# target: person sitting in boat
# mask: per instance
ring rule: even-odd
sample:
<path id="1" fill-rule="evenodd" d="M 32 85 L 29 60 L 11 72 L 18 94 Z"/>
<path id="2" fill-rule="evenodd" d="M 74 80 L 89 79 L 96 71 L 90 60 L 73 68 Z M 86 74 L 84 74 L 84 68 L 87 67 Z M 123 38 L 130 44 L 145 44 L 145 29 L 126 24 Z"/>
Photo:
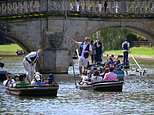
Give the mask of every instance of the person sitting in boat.
<path id="1" fill-rule="evenodd" d="M 9 87 L 15 82 L 14 79 L 13 80 L 11 74 L 7 74 L 7 79 L 3 81 L 3 85 L 6 87 Z"/>
<path id="2" fill-rule="evenodd" d="M 44 82 L 42 82 L 42 74 L 41 74 L 38 72 L 37 71 L 34 75 L 34 79 L 31 83 L 31 85 L 41 85 L 46 83 Z"/>
<path id="3" fill-rule="evenodd" d="M 105 69 L 102 74 L 101 72 L 100 75 L 103 79 L 105 75 L 105 74 L 109 72 L 109 68 L 105 68 Z"/>
<path id="4" fill-rule="evenodd" d="M 51 73 L 50 73 L 47 79 L 47 82 L 44 84 L 54 85 L 52 86 L 57 86 L 59 85 L 55 82 L 54 77 L 55 76 Z"/>
<path id="5" fill-rule="evenodd" d="M 15 75 L 14 78 L 15 82 L 19 81 L 19 77 L 21 77 L 19 75 Z"/>
<path id="6" fill-rule="evenodd" d="M 29 85 L 30 85 L 30 83 L 25 81 L 26 75 L 27 74 L 22 74 L 20 75 L 19 76 L 19 81 L 15 82 L 13 85 L 13 87 L 25 87 Z"/>
<path id="7" fill-rule="evenodd" d="M 103 79 L 103 81 L 118 81 L 117 75 L 113 72 L 114 68 L 112 67 L 109 68 L 109 73 L 106 73 Z"/>
<path id="8" fill-rule="evenodd" d="M 115 71 L 113 71 L 116 75 L 117 73 L 118 81 L 123 81 L 124 79 L 124 71 L 122 70 L 123 68 L 122 64 L 118 64 L 114 70 Z"/>
<path id="9" fill-rule="evenodd" d="M 98 70 L 94 70 L 91 80 L 93 82 L 101 82 L 102 81 L 102 77 L 98 74 L 100 74 Z"/>
<path id="10" fill-rule="evenodd" d="M 90 70 L 88 70 L 87 73 L 87 75 L 82 77 L 82 79 L 80 83 L 80 84 L 85 85 L 92 83 L 91 82 L 92 75 L 92 71 Z"/>

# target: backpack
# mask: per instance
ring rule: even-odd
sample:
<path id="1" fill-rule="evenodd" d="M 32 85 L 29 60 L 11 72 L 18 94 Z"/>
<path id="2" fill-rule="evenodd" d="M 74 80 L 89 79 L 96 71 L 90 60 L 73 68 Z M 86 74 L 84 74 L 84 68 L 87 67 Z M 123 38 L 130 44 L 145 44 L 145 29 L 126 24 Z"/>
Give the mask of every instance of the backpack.
<path id="1" fill-rule="evenodd" d="M 123 48 L 126 50 L 128 50 L 128 44 L 126 43 L 124 43 Z"/>

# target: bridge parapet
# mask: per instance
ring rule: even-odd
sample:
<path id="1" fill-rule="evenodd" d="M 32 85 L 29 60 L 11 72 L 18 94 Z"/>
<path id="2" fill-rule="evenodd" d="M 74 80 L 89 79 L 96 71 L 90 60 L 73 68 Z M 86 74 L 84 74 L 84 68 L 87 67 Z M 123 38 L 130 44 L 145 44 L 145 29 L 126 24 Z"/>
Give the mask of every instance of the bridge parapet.
<path id="1" fill-rule="evenodd" d="M 83 13 L 85 13 L 90 14 L 88 13 L 97 14 L 153 14 L 154 12 L 154 1 L 152 0 L 141 0 L 143 1 L 135 0 L 131 0 L 133 1 L 127 0 L 117 0 L 119 1 L 112 0 L 108 0 L 106 9 L 104 3 L 106 2 L 103 0 L 61 0 L 1 0 L 0 3 L 0 14 L 1 16 L 14 15 L 25 14 L 30 13 L 34 13 L 39 12 L 37 13 L 46 12 L 50 12 L 54 13 L 61 12 L 65 13 L 66 11 L 69 12 L 73 11 Z"/>

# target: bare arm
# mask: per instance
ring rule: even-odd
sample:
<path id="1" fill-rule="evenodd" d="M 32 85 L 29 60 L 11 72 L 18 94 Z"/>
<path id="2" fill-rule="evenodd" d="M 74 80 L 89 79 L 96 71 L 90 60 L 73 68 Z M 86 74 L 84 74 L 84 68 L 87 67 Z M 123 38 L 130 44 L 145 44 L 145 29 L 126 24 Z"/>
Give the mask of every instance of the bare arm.
<path id="1" fill-rule="evenodd" d="M 72 37 L 71 40 L 73 43 L 77 43 L 79 42 L 74 39 Z"/>

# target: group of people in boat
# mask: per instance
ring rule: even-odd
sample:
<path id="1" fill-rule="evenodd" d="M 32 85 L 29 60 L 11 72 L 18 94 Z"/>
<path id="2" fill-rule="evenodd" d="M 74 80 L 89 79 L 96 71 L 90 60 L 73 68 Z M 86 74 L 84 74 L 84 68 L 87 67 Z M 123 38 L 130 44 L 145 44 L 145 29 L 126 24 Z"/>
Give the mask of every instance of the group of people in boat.
<path id="1" fill-rule="evenodd" d="M 34 72 L 36 73 L 33 75 L 33 78 L 31 82 L 27 81 L 27 75 L 25 74 L 21 74 L 19 75 L 17 74 L 13 76 L 12 74 L 8 73 L 7 75 L 7 79 L 3 81 L 3 85 L 6 87 L 19 87 L 34 86 L 58 86 L 58 85 L 54 80 L 54 75 L 52 73 L 48 75 L 47 79 L 42 77 L 44 76 L 38 72 Z"/>
<path id="2" fill-rule="evenodd" d="M 78 44 L 79 46 L 79 53 L 78 51 L 79 59 L 79 71 L 81 76 L 83 72 L 82 71 L 83 66 L 85 70 L 86 69 L 88 65 L 88 60 L 89 62 L 88 58 L 90 54 L 91 56 L 91 62 L 95 64 L 96 63 L 102 62 L 102 55 L 103 57 L 102 49 L 102 45 L 101 41 L 97 38 L 98 39 L 94 42 L 92 39 L 90 42 L 90 38 L 89 37 L 85 37 L 84 41 L 83 42 L 79 42 L 77 41 L 73 38 L 72 37 L 72 42 Z M 123 56 L 123 61 L 124 65 L 129 65 L 128 56 L 129 48 L 130 46 L 128 41 L 126 39 L 122 44 L 122 48 L 124 49 Z M 89 43 L 91 42 L 91 44 Z M 111 59 L 110 61 L 112 61 Z"/>
<path id="3" fill-rule="evenodd" d="M 79 71 L 81 76 L 82 82 L 80 83 L 89 83 L 89 81 L 92 82 L 109 81 L 116 81 L 123 80 L 124 74 L 123 67 L 129 63 L 128 59 L 129 43 L 126 39 L 126 41 L 122 43 L 122 48 L 124 49 L 123 56 L 123 61 L 121 62 L 118 58 L 118 56 L 116 59 L 114 55 L 107 55 L 107 59 L 103 64 L 102 61 L 102 44 L 98 38 L 95 43 L 92 40 L 90 45 L 89 41 L 90 43 L 90 38 L 86 36 L 83 42 L 79 42 L 72 38 L 72 42 L 78 44 L 79 46 L 79 54 L 78 52 L 79 58 Z M 88 58 L 90 54 L 91 56 L 92 61 L 91 59 L 92 64 L 91 65 L 87 64 L 89 63 L 89 59 Z M 96 49 L 97 47 L 98 51 Z M 83 70 L 85 71 L 82 71 Z"/>
<path id="4" fill-rule="evenodd" d="M 86 85 L 94 82 L 103 82 L 110 81 L 108 82 L 115 81 L 123 81 L 124 79 L 124 75 L 125 75 L 124 73 L 123 62 L 121 62 L 118 58 L 118 56 L 115 60 L 114 55 L 109 55 L 111 56 L 107 56 L 107 60 L 102 64 L 103 63 L 97 63 L 90 65 L 88 63 L 88 65 L 87 69 L 84 70 L 82 75 L 81 76 L 81 80 L 80 84 Z"/>
<path id="5" fill-rule="evenodd" d="M 31 52 L 24 57 L 23 62 L 24 67 L 26 71 L 26 73 L 18 75 L 15 75 L 13 79 L 11 74 L 7 74 L 7 78 L 3 83 L 4 86 L 9 87 L 24 87 L 29 85 L 36 86 L 40 86 L 44 85 L 46 86 L 50 85 L 51 86 L 58 86 L 58 85 L 54 80 L 54 75 L 51 73 L 49 74 L 47 79 L 41 74 L 39 73 L 41 72 L 36 72 L 36 66 L 38 61 L 42 54 L 42 49 L 38 49 L 37 51 Z"/>

